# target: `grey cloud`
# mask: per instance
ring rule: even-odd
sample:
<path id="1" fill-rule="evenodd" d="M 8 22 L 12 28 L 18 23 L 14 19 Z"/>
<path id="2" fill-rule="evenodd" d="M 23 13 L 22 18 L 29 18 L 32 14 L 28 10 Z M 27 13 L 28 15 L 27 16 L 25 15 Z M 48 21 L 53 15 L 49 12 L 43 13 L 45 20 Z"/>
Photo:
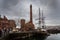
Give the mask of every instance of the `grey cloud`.
<path id="1" fill-rule="evenodd" d="M 47 10 L 44 10 L 44 16 L 46 17 L 45 21 L 46 20 L 50 21 L 50 23 L 46 21 L 46 23 L 50 24 L 53 23 L 54 24 L 55 23 L 56 24 L 60 22 L 53 22 L 55 21 L 59 20 L 58 21 L 60 20 L 59 16 L 60 18 L 60 10 L 59 12 L 60 8 L 59 5 L 60 7 L 59 3 L 60 1 L 54 0 L 0 0 L 0 14 L 5 15 L 9 18 L 11 18 L 13 19 L 15 17 L 18 18 L 23 18 L 21 17 L 28 19 L 29 19 L 29 11 L 30 13 L 29 8 L 30 4 L 32 4 L 33 8 L 33 15 L 34 21 L 37 17 L 38 19 L 38 11 L 39 13 L 38 9 L 39 7 L 43 7 L 43 10 L 45 6 Z M 57 4 L 58 4 L 58 5 L 57 6 Z M 12 17 L 13 17 L 13 18 L 12 18 Z"/>
<path id="2" fill-rule="evenodd" d="M 6 9 L 7 7 L 7 9 L 12 6 L 16 5 L 18 2 L 18 0 L 3 0 L 2 6 L 3 5 L 2 7 Z"/>

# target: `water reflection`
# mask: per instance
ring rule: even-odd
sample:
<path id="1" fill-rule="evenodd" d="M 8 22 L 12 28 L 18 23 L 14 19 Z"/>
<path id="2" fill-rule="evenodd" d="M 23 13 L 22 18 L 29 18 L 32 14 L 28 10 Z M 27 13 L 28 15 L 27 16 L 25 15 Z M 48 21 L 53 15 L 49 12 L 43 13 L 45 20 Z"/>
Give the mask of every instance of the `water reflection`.
<path id="1" fill-rule="evenodd" d="M 51 34 L 50 36 L 42 38 L 41 37 L 39 38 L 30 38 L 30 40 L 60 40 L 60 34 Z M 27 40 L 29 40 L 28 38 Z"/>
<path id="2" fill-rule="evenodd" d="M 32 38 L 20 39 L 17 40 L 45 40 L 46 37 L 42 37 L 44 38 L 41 37 L 37 38 L 38 37 L 34 38 L 36 37 L 30 37 Z"/>
<path id="3" fill-rule="evenodd" d="M 52 35 L 48 36 L 46 40 L 60 40 L 60 34 L 50 34 Z"/>
<path id="4" fill-rule="evenodd" d="M 3 38 L 5 39 L 3 40 L 45 40 L 47 36 L 33 36 L 25 38 L 13 37 L 15 36 L 11 37 L 11 35 Z"/>
<path id="5" fill-rule="evenodd" d="M 44 37 L 45 36 L 41 37 L 42 36 L 39 37 L 35 36 L 34 38 L 34 36 L 29 38 L 21 39 L 17 38 L 19 39 L 13 39 L 15 40 L 60 40 L 60 34 L 51 34 L 51 35 L 47 37 L 48 36 Z M 13 38 L 11 38 L 7 37 L 9 38 L 5 40 L 9 40 Z"/>

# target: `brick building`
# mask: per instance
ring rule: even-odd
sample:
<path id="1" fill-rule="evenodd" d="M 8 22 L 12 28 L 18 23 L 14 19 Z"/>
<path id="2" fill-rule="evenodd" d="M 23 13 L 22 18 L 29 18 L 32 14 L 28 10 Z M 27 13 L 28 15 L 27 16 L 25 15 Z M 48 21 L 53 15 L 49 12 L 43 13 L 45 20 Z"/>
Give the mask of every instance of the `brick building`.
<path id="1" fill-rule="evenodd" d="M 3 17 L 5 18 L 1 18 L 1 15 L 0 18 L 0 29 L 7 28 L 11 28 L 16 27 L 15 21 L 13 20 L 8 20 L 6 16 Z"/>
<path id="2" fill-rule="evenodd" d="M 30 5 L 30 21 L 27 23 L 25 23 L 25 19 L 21 19 L 21 23 L 20 21 L 21 25 L 21 30 L 24 31 L 34 30 L 35 28 L 34 23 L 33 25 L 33 21 L 32 10 L 32 5 Z"/>
<path id="3" fill-rule="evenodd" d="M 16 27 L 15 21 L 13 20 L 7 20 L 9 21 L 9 25 L 12 29 L 12 27 Z"/>

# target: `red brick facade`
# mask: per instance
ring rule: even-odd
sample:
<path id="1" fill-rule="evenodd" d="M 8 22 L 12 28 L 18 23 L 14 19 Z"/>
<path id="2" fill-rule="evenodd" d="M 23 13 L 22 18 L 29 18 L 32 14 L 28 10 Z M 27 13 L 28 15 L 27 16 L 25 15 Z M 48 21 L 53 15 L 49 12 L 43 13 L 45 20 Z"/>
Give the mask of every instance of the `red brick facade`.
<path id="1" fill-rule="evenodd" d="M 0 18 L 0 26 L 1 30 L 3 28 L 9 28 L 12 27 L 10 28 L 16 27 L 15 21 L 13 20 L 8 20 L 4 15 L 4 18 Z"/>

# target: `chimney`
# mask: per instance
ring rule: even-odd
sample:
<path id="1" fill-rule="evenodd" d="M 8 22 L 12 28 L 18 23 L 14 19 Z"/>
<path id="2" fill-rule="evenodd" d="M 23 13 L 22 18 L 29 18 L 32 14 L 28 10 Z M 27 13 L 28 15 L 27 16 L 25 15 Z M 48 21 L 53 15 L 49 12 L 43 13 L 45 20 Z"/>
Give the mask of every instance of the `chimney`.
<path id="1" fill-rule="evenodd" d="M 30 6 L 30 22 L 34 22 L 32 20 L 32 3 Z"/>

